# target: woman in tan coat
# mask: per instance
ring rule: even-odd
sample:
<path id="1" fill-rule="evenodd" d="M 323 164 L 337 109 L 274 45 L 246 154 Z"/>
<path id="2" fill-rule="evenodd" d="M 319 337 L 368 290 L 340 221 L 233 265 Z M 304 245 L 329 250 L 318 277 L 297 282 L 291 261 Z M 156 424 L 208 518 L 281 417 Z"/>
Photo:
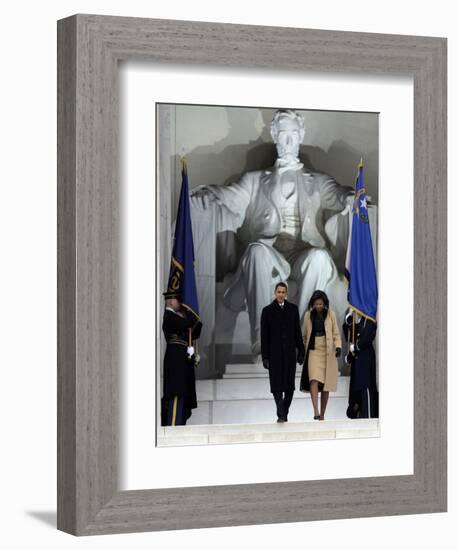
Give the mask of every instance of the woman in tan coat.
<path id="1" fill-rule="evenodd" d="M 304 319 L 304 339 L 306 355 L 302 372 L 300 389 L 304 392 L 310 392 L 314 411 L 314 420 L 323 420 L 330 392 L 335 392 L 337 388 L 337 380 L 338 374 L 336 358 L 341 355 L 341 339 L 339 329 L 334 312 L 329 307 L 329 299 L 323 291 L 316 290 L 311 297 Z M 318 407 L 318 395 L 321 391 L 320 411 Z"/>

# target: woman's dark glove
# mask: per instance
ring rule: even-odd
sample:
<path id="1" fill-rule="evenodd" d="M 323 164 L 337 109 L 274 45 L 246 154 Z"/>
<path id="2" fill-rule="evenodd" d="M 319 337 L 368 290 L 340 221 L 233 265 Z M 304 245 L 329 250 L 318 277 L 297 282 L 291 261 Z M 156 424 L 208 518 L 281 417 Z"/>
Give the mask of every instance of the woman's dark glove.
<path id="1" fill-rule="evenodd" d="M 335 357 L 338 358 L 341 356 L 341 348 L 337 347 L 335 351 Z"/>

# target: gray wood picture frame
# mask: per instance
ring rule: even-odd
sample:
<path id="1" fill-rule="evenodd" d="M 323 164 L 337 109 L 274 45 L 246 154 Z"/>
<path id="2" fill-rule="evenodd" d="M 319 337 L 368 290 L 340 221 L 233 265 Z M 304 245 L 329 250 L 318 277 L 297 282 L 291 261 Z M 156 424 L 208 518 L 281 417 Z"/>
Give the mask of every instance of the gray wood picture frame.
<path id="1" fill-rule="evenodd" d="M 84 535 L 195 528 L 390 515 L 440 512 L 447 511 L 446 443 L 446 322 L 447 314 L 446 269 L 446 85 L 446 38 L 373 34 L 85 15 L 77 15 L 58 21 L 58 529 L 77 535 Z M 118 62 L 122 60 L 145 60 L 170 64 L 183 63 L 238 67 L 259 67 L 294 71 L 359 72 L 389 75 L 410 75 L 414 81 L 414 441 L 414 474 L 401 476 L 127 491 L 118 490 L 119 276 Z"/>

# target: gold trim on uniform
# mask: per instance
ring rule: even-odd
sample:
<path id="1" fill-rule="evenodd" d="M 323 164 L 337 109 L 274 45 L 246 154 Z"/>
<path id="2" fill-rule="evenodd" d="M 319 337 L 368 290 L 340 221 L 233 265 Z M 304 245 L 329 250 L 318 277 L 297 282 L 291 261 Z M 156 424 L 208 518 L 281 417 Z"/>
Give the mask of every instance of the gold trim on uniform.
<path id="1" fill-rule="evenodd" d="M 174 426 L 176 425 L 176 418 L 177 406 L 178 396 L 175 396 L 174 398 L 173 405 L 173 409 L 171 425 Z"/>

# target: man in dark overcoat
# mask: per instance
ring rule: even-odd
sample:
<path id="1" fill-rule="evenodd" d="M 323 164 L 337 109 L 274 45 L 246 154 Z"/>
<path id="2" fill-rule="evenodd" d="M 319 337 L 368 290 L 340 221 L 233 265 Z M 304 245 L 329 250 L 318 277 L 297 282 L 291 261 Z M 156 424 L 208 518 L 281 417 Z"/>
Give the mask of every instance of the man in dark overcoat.
<path id="1" fill-rule="evenodd" d="M 350 376 L 349 398 L 347 412 L 347 418 L 378 418 L 378 393 L 376 379 L 376 358 L 373 343 L 376 335 L 377 325 L 373 320 L 361 316 L 355 312 L 349 312 L 345 317 L 343 331 L 348 342 L 348 352 L 346 356 L 346 363 L 351 367 Z M 355 318 L 355 325 L 353 330 L 353 314 Z"/>
<path id="2" fill-rule="evenodd" d="M 261 316 L 261 352 L 263 365 L 269 372 L 270 388 L 275 400 L 277 411 L 277 422 L 286 422 L 295 387 L 296 363 L 302 363 L 304 359 L 305 349 L 300 324 L 298 306 L 286 300 L 287 292 L 287 285 L 280 281 L 275 288 L 275 300 L 270 304 L 263 308 Z"/>
<path id="3" fill-rule="evenodd" d="M 163 386 L 163 394 L 161 412 L 162 419 L 160 423 L 164 426 L 185 425 L 192 412 L 197 406 L 195 375 L 196 354 L 190 342 L 199 338 L 202 325 L 188 310 L 182 307 L 179 294 L 167 292 L 163 294 L 166 301 L 162 327 L 167 344 L 164 359 Z"/>

